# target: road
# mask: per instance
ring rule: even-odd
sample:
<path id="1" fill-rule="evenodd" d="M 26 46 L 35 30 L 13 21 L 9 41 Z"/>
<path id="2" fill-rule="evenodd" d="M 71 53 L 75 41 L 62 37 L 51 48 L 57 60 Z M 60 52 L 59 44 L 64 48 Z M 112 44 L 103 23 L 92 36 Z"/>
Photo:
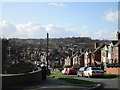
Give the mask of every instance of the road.
<path id="1" fill-rule="evenodd" d="M 60 89 L 65 90 L 69 90 L 67 89 L 71 90 L 75 90 L 73 89 L 80 90 L 85 90 L 92 87 L 93 86 L 85 85 L 77 85 L 68 83 L 61 80 L 57 79 L 47 76 L 46 80 L 42 82 L 27 84 L 29 85 L 24 85 L 9 87 L 5 87 L 5 90 L 42 90 L 40 89 L 44 90 L 48 89 L 50 90 L 50 89 L 52 90 L 56 90 L 56 88 L 62 90 Z M 81 77 L 77 77 L 77 75 L 62 75 L 64 76 L 75 78 L 83 80 L 86 80 L 95 82 L 100 83 L 103 85 L 104 85 L 104 87 L 105 89 L 102 88 L 102 90 L 112 90 L 110 89 L 114 90 L 118 90 L 118 84 L 119 86 L 118 82 L 118 78 L 105 79 L 103 78 L 91 78 Z M 53 73 L 51 74 L 61 75 L 63 74 L 59 73 Z M 97 88 L 97 90 L 101 90 L 99 89 Z"/>
<path id="2" fill-rule="evenodd" d="M 95 86 L 93 85 L 87 85 L 77 84 L 73 84 L 66 82 L 62 80 L 57 79 L 52 77 L 47 76 L 46 80 L 41 82 L 33 83 L 24 85 L 12 86 L 8 86 L 1 89 L 4 90 L 57 90 L 55 89 L 60 90 L 88 90 L 93 88 Z"/>
<path id="3" fill-rule="evenodd" d="M 66 76 L 79 79 L 84 80 L 93 81 L 94 82 L 101 83 L 104 87 L 104 88 L 108 89 L 106 88 L 114 89 L 118 89 L 119 88 L 120 90 L 120 85 L 119 87 L 120 81 L 120 77 L 119 79 L 117 78 L 93 78 L 81 77 L 77 77 L 77 75 L 64 75 L 62 76 Z M 53 74 L 62 75 L 61 73 L 60 73 L 55 73 Z"/>

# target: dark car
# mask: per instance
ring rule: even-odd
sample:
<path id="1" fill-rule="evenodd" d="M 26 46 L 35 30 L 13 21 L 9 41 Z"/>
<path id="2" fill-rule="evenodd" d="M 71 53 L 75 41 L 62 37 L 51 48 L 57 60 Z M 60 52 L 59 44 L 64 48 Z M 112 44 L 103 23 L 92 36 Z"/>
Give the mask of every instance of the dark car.
<path id="1" fill-rule="evenodd" d="M 88 68 L 86 67 L 82 67 L 77 71 L 77 75 L 79 78 L 79 76 L 83 77 L 83 72 Z"/>

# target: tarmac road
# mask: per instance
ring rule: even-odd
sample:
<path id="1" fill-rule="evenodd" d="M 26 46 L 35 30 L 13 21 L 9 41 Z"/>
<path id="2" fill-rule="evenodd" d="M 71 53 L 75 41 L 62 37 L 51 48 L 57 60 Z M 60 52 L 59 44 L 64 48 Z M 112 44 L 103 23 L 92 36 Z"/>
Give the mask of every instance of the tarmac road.
<path id="1" fill-rule="evenodd" d="M 119 88 L 119 90 L 120 90 L 120 85 L 119 87 L 120 84 L 120 78 L 102 78 L 98 77 L 94 78 L 80 77 L 77 77 L 77 75 L 64 75 L 62 76 L 66 76 L 79 79 L 91 81 L 95 82 L 100 83 L 105 87 L 103 88 L 110 89 L 118 89 Z M 55 73 L 53 74 L 62 75 L 61 73 L 60 73 Z"/>
<path id="2" fill-rule="evenodd" d="M 6 87 L 3 89 L 1 90 L 86 90 L 96 87 L 93 85 L 87 85 L 77 84 L 73 84 L 66 82 L 62 80 L 56 79 L 52 77 L 50 77 L 48 76 L 45 81 L 31 84 L 25 85 L 14 86 L 10 87 Z"/>
<path id="3" fill-rule="evenodd" d="M 50 77 L 47 77 L 45 81 L 37 83 L 30 84 L 21 86 L 7 87 L 4 89 L 1 90 L 39 90 L 43 89 L 41 90 L 47 90 L 45 89 L 50 90 L 59 90 L 57 89 L 64 90 L 88 90 L 94 87 L 94 86 L 87 85 L 73 84 L 65 82 L 61 80 Z M 110 89 L 114 90 L 118 90 L 119 85 L 118 82 L 118 78 L 104 79 L 106 78 L 91 78 L 81 77 L 77 77 L 77 75 L 63 75 L 66 76 L 79 79 L 91 81 L 103 84 L 105 89 L 102 88 L 102 90 L 112 90 Z M 53 73 L 57 75 L 61 75 L 63 74 L 57 73 Z M 95 89 L 97 88 L 91 90 L 101 90 L 100 88 L 98 89 L 99 88 Z"/>

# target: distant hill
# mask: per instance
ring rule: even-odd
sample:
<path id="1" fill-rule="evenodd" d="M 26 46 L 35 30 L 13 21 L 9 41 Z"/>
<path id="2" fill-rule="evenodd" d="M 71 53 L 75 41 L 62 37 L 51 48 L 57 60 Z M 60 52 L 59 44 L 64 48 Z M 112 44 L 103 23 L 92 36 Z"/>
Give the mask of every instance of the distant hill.
<path id="1" fill-rule="evenodd" d="M 111 41 L 107 40 L 93 40 L 89 37 L 75 37 L 69 38 L 69 37 L 67 38 L 50 38 L 49 41 L 49 49 L 56 49 L 60 50 L 62 48 L 72 48 L 81 49 L 85 49 L 89 48 L 90 49 L 94 49 L 94 46 L 95 42 L 96 42 L 100 44 L 104 43 L 108 43 Z M 14 45 L 24 46 L 28 47 L 31 46 L 43 49 L 45 50 L 46 49 L 46 45 L 47 41 L 46 39 L 23 39 L 11 38 L 10 40 L 9 38 L 9 43 L 12 45 L 16 44 Z"/>

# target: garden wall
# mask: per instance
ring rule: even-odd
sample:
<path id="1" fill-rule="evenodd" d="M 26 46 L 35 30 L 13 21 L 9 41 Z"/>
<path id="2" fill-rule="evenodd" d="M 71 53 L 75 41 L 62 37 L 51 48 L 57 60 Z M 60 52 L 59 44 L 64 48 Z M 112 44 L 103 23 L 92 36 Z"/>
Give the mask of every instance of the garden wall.
<path id="1" fill-rule="evenodd" d="M 114 68 L 106 68 L 106 74 L 120 74 L 120 67 L 118 68 L 112 67 Z"/>
<path id="2" fill-rule="evenodd" d="M 3 87 L 10 86 L 15 85 L 13 86 L 17 85 L 30 84 L 28 83 L 41 82 L 42 80 L 42 70 L 38 70 L 36 71 L 22 74 L 14 74 L 3 76 L 2 77 L 2 85 Z"/>

